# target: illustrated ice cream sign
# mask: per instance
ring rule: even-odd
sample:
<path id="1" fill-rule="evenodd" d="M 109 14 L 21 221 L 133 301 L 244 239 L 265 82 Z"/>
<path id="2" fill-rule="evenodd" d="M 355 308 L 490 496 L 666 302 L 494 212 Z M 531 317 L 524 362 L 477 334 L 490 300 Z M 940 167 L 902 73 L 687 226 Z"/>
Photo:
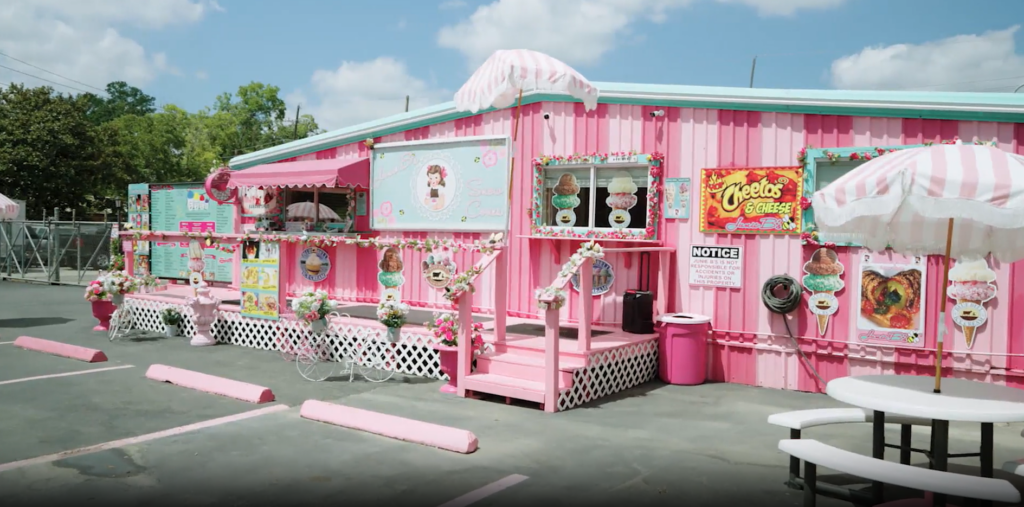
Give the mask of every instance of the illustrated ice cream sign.
<path id="1" fill-rule="evenodd" d="M 403 273 L 404 265 L 399 248 L 393 247 L 389 247 L 384 250 L 383 256 L 378 265 L 379 269 L 378 280 L 384 289 L 381 299 L 384 301 L 400 301 L 400 292 L 399 288 L 403 285 L 405 280 Z"/>
<path id="2" fill-rule="evenodd" d="M 701 175 L 700 232 L 735 234 L 786 234 L 795 235 L 800 233 L 801 210 L 799 205 L 803 184 L 803 170 L 798 167 L 779 168 L 744 168 L 704 169 Z"/>
<path id="3" fill-rule="evenodd" d="M 320 282 L 326 279 L 331 267 L 329 257 L 325 251 L 316 247 L 308 247 L 301 252 L 299 259 L 299 272 L 303 278 L 312 282 Z"/>
<path id="4" fill-rule="evenodd" d="M 812 293 L 808 300 L 809 309 L 816 317 L 819 335 L 825 335 L 831 316 L 838 311 L 839 303 L 834 293 L 841 291 L 846 285 L 840 277 L 844 272 L 844 267 L 839 261 L 835 251 L 825 248 L 820 248 L 813 253 L 810 260 L 804 266 L 805 275 L 802 281 L 804 287 Z"/>
<path id="5" fill-rule="evenodd" d="M 609 215 L 609 223 L 612 228 L 625 228 L 629 226 L 630 222 L 630 215 L 629 210 L 635 206 L 638 200 L 635 194 L 639 189 L 628 172 L 622 171 L 616 174 L 609 183 L 607 189 L 609 193 L 606 203 L 612 210 Z"/>
<path id="6" fill-rule="evenodd" d="M 578 196 L 580 189 L 576 177 L 570 173 L 565 173 L 560 176 L 558 181 L 553 190 L 552 205 L 558 210 L 555 215 L 555 225 L 562 227 L 571 227 L 575 226 L 577 218 L 574 209 L 579 206 L 581 202 Z"/>
<path id="7" fill-rule="evenodd" d="M 956 302 L 951 311 L 954 323 L 961 328 L 968 349 L 972 348 L 974 343 L 977 329 L 987 321 L 988 316 L 985 304 L 995 298 L 997 289 L 993 283 L 996 279 L 996 274 L 988 265 L 984 258 L 974 260 L 958 260 L 953 268 L 949 272 L 950 285 L 946 289 L 947 296 Z"/>

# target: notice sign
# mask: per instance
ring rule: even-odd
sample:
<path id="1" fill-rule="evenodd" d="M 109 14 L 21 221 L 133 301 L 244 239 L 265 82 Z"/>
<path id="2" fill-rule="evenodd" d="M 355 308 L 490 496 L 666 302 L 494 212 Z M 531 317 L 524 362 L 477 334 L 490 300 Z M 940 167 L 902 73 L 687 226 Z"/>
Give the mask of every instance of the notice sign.
<path id="1" fill-rule="evenodd" d="M 742 247 L 728 246 L 707 246 L 691 245 L 690 250 L 689 285 L 732 288 L 740 288 L 742 284 Z"/>

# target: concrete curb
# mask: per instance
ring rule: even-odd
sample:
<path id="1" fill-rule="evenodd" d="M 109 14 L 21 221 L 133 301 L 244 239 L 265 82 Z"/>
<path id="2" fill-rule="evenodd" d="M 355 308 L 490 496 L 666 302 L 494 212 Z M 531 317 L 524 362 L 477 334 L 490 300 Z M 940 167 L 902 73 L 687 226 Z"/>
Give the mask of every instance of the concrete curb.
<path id="1" fill-rule="evenodd" d="M 78 360 L 90 363 L 104 362 L 108 359 L 101 350 L 88 348 L 55 341 L 48 340 L 25 336 L 20 336 L 13 343 L 14 346 L 26 349 Z"/>
<path id="2" fill-rule="evenodd" d="M 150 379 L 169 383 L 183 387 L 258 404 L 270 402 L 275 400 L 275 396 L 269 388 L 183 369 L 156 364 L 149 367 L 145 376 Z"/>
<path id="3" fill-rule="evenodd" d="M 478 448 L 478 439 L 471 431 L 438 425 L 315 400 L 306 400 L 300 410 L 300 416 L 304 418 L 366 432 L 400 440 L 465 454 L 470 454 Z"/>

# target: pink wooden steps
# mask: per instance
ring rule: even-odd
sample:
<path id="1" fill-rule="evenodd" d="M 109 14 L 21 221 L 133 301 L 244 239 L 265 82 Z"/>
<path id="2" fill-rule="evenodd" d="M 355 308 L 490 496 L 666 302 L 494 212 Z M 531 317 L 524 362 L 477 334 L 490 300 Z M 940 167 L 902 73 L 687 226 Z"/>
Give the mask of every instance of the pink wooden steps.
<path id="1" fill-rule="evenodd" d="M 478 356 L 476 370 L 459 382 L 461 386 L 464 381 L 466 390 L 545 404 L 544 368 L 545 351 L 541 349 L 516 345 L 516 337 L 510 337 L 511 341 L 495 345 L 495 350 Z M 586 360 L 584 355 L 560 350 L 558 376 L 558 393 L 572 388 L 573 371 L 584 367 Z"/>

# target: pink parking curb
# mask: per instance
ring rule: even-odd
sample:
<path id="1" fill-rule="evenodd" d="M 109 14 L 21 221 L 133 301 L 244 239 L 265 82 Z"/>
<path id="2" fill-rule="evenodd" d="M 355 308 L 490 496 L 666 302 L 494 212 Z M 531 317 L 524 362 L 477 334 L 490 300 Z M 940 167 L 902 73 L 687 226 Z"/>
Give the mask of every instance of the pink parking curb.
<path id="1" fill-rule="evenodd" d="M 465 454 L 473 453 L 478 448 L 478 439 L 471 431 L 438 425 L 315 400 L 306 400 L 300 410 L 300 416 L 308 419 L 358 430 L 391 438 Z"/>
<path id="2" fill-rule="evenodd" d="M 13 343 L 14 346 L 26 349 L 78 360 L 90 363 L 103 362 L 108 360 L 104 353 L 100 350 L 73 345 L 60 342 L 25 336 L 20 336 Z"/>
<path id="3" fill-rule="evenodd" d="M 155 364 L 147 370 L 146 377 L 150 379 L 169 383 L 183 387 L 258 404 L 274 401 L 275 397 L 271 390 L 265 387 L 201 373 L 163 365 Z"/>

